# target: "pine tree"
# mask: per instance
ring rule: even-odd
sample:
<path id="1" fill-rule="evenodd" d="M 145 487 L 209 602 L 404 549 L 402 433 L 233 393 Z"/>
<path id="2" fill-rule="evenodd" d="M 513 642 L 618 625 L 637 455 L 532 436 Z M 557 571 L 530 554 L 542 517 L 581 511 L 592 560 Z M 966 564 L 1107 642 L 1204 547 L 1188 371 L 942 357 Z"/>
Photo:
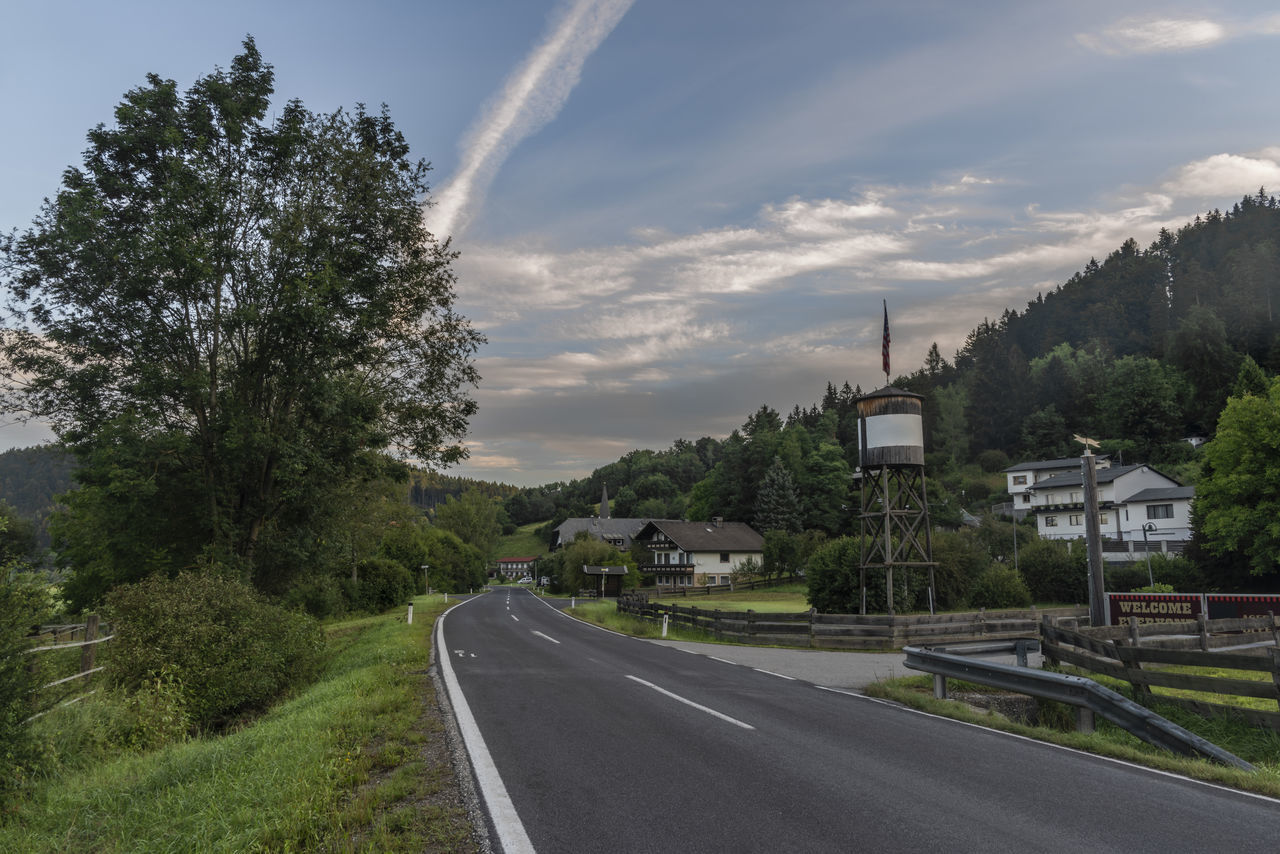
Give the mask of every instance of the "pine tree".
<path id="1" fill-rule="evenodd" d="M 801 519 L 799 511 L 799 497 L 795 482 L 791 474 L 779 458 L 775 458 L 761 482 L 756 501 L 755 527 L 761 531 L 780 530 L 795 534 L 801 530 Z"/>

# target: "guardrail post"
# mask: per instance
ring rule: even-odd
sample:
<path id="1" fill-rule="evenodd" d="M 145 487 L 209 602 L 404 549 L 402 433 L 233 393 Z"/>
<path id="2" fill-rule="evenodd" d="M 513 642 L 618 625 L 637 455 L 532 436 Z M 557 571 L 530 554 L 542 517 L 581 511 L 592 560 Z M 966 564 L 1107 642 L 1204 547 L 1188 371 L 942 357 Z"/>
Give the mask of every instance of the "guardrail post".
<path id="1" fill-rule="evenodd" d="M 1028 660 L 1027 641 L 1023 639 L 1018 639 L 1015 644 L 1015 653 L 1018 667 L 1028 667 Z"/>
<path id="2" fill-rule="evenodd" d="M 1084 706 L 1077 706 L 1075 709 L 1076 727 L 1077 731 L 1086 734 L 1094 733 L 1095 728 L 1095 719 L 1093 710 Z"/>
<path id="3" fill-rule="evenodd" d="M 936 699 L 947 699 L 947 690 L 946 677 L 940 674 L 934 674 L 933 679 L 933 694 Z"/>

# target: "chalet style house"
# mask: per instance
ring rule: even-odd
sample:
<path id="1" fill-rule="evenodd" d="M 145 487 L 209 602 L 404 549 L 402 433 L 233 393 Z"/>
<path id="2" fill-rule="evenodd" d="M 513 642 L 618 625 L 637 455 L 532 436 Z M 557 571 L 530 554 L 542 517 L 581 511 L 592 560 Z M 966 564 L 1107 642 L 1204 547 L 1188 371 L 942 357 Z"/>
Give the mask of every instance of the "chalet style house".
<path id="1" fill-rule="evenodd" d="M 586 532 L 589 537 L 610 544 L 622 552 L 628 551 L 639 531 L 652 520 L 645 518 L 611 518 L 609 502 L 606 484 L 602 489 L 602 497 L 599 509 L 599 515 L 595 517 L 577 517 L 567 519 L 554 529 L 550 548 L 553 552 L 572 542 L 580 532 Z"/>
<path id="2" fill-rule="evenodd" d="M 649 561 L 640 565 L 639 570 L 645 577 L 653 577 L 658 586 L 695 586 L 728 584 L 733 570 L 749 558 L 761 561 L 763 553 L 763 536 L 744 523 L 726 522 L 718 518 L 708 522 L 650 520 L 636 535 L 635 540 L 644 544 L 650 553 Z"/>

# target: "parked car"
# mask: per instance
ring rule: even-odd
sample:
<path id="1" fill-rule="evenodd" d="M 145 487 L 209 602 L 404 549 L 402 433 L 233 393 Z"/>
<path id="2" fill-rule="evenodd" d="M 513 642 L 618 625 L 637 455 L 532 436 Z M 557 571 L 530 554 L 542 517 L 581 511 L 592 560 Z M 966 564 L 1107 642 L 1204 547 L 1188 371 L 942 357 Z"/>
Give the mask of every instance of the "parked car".
<path id="1" fill-rule="evenodd" d="M 533 580 L 531 576 L 524 576 L 518 580 L 518 584 L 531 584 Z"/>

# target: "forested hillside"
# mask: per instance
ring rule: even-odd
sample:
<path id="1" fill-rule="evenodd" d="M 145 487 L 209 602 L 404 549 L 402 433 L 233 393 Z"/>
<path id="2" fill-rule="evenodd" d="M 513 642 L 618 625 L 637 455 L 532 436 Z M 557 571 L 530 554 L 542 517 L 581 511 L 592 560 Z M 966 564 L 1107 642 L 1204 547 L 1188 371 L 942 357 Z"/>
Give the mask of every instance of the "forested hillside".
<path id="1" fill-rule="evenodd" d="M 1176 461 L 1187 454 L 1186 436 L 1209 436 L 1246 356 L 1271 375 L 1280 370 L 1280 323 L 1275 304 L 1280 292 L 1280 210 L 1275 199 L 1261 190 L 1224 213 L 1215 210 L 1172 233 L 1165 229 L 1145 251 L 1131 238 L 1100 263 L 1093 259 L 1065 284 L 1031 302 L 1021 313 L 1012 310 L 972 331 L 951 365 L 932 350 L 922 369 L 897 383 L 928 397 L 926 444 L 949 460 L 965 460 L 988 448 L 1017 456 L 1057 457 L 1071 450 L 1066 440 L 1074 433 L 1111 441 L 1111 450 L 1144 462 Z"/>
<path id="2" fill-rule="evenodd" d="M 73 457 L 59 446 L 45 445 L 29 448 L 8 450 L 0 453 L 0 500 L 11 506 L 19 517 L 32 523 L 39 548 L 47 548 L 49 544 L 48 521 L 57 497 L 72 487 L 71 475 L 74 465 Z"/>
<path id="3" fill-rule="evenodd" d="M 931 507 L 936 522 L 957 524 L 961 508 L 980 509 L 999 495 L 990 474 L 1017 459 L 1062 457 L 1076 452 L 1073 433 L 1100 439 L 1104 450 L 1129 461 L 1158 464 L 1174 475 L 1196 470 L 1189 437 L 1210 437 L 1242 367 L 1260 383 L 1280 370 L 1280 208 L 1276 200 L 1261 190 L 1224 212 L 1215 209 L 1172 233 L 1164 229 L 1146 250 L 1131 238 L 1100 262 L 1091 258 L 1081 271 L 1054 290 L 973 330 L 950 361 L 933 345 L 919 369 L 893 383 L 924 395 Z M 506 501 L 507 512 L 516 524 L 596 514 L 602 487 L 607 483 L 615 516 L 723 517 L 764 528 L 777 521 L 778 507 L 792 508 L 784 527 L 838 534 L 851 532 L 852 474 L 857 462 L 855 401 L 862 389 L 829 383 L 819 403 L 795 406 L 786 417 L 763 405 L 726 439 L 678 440 L 667 451 L 635 451 L 579 480 L 522 490 Z"/>

